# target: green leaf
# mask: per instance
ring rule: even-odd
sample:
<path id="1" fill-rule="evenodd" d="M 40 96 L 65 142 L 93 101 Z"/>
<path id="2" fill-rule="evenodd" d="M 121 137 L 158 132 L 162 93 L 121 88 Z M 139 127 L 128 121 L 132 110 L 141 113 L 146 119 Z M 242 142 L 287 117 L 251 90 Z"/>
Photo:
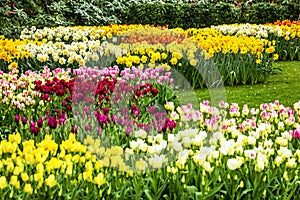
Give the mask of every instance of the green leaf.
<path id="1" fill-rule="evenodd" d="M 288 200 L 295 196 L 294 192 L 295 194 L 295 192 L 298 188 L 299 183 L 298 185 L 297 181 L 295 185 L 292 186 L 294 187 L 292 191 L 290 191 L 288 197 L 287 198 Z M 295 186 L 296 185 L 298 186 Z"/>
<path id="2" fill-rule="evenodd" d="M 168 200 L 172 199 L 166 194 L 164 194 L 163 197 L 164 198 L 167 200 Z"/>
<path id="3" fill-rule="evenodd" d="M 209 198 L 216 194 L 223 186 L 225 183 L 223 183 L 221 184 L 210 191 L 208 193 L 205 197 L 205 198 Z"/>
<path id="4" fill-rule="evenodd" d="M 196 200 L 198 200 L 202 199 L 202 195 L 203 197 L 202 192 L 196 192 L 195 194 Z"/>
<path id="5" fill-rule="evenodd" d="M 147 197 L 147 199 L 151 200 L 154 198 L 151 196 L 154 196 L 150 190 L 148 189 L 147 189 L 144 191 Z"/>
<path id="6" fill-rule="evenodd" d="M 253 190 L 252 187 L 251 189 L 247 189 L 243 191 L 240 195 L 238 195 L 237 199 L 241 199 L 242 197 L 243 196 L 247 194 L 248 193 Z"/>
<path id="7" fill-rule="evenodd" d="M 196 193 L 198 192 L 198 188 L 195 186 L 187 186 L 186 188 L 187 192 L 191 194 Z"/>

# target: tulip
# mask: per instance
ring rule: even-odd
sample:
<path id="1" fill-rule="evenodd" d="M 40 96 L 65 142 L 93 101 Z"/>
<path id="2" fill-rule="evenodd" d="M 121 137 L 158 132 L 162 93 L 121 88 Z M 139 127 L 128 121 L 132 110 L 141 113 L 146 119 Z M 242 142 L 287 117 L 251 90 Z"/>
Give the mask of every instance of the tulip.
<path id="1" fill-rule="evenodd" d="M 92 127 L 88 125 L 86 126 L 85 127 L 86 132 L 87 131 L 91 131 L 91 129 Z"/>
<path id="2" fill-rule="evenodd" d="M 108 122 L 108 118 L 107 115 L 101 114 L 98 112 L 95 113 L 98 123 L 100 124 L 98 125 L 101 125 Z"/>
<path id="3" fill-rule="evenodd" d="M 77 133 L 78 128 L 76 126 L 72 125 L 71 130 L 72 133 Z"/>
<path id="4" fill-rule="evenodd" d="M 43 121 L 40 117 L 37 121 L 38 127 L 40 127 L 40 129 L 43 125 Z"/>
<path id="5" fill-rule="evenodd" d="M 55 117 L 53 115 L 51 118 L 50 116 L 47 120 L 48 122 L 48 126 L 53 129 L 55 129 L 57 126 L 57 122 Z"/>
<path id="6" fill-rule="evenodd" d="M 151 91 L 152 95 L 155 95 L 153 96 L 157 95 L 158 91 L 156 88 L 152 88 Z"/>
<path id="7" fill-rule="evenodd" d="M 36 123 L 35 122 L 31 122 L 30 125 L 30 131 L 35 135 L 37 135 L 39 131 L 39 129 L 40 128 L 36 127 Z"/>
<path id="8" fill-rule="evenodd" d="M 20 115 L 16 115 L 15 117 L 15 121 L 18 123 L 20 120 Z"/>
<path id="9" fill-rule="evenodd" d="M 99 135 L 102 135 L 102 128 L 100 127 L 98 127 L 97 132 Z"/>
<path id="10" fill-rule="evenodd" d="M 68 111 L 71 111 L 72 110 L 72 106 L 68 105 L 67 108 Z"/>
<path id="11" fill-rule="evenodd" d="M 22 122 L 24 126 L 27 122 L 27 119 L 24 115 L 22 118 Z"/>
<path id="12" fill-rule="evenodd" d="M 126 134 L 129 135 L 131 134 L 133 130 L 131 130 L 133 129 L 129 127 L 127 128 L 126 129 Z"/>
<path id="13" fill-rule="evenodd" d="M 109 108 L 103 108 L 103 111 L 104 115 L 108 115 L 108 114 L 110 110 Z"/>
<path id="14" fill-rule="evenodd" d="M 300 128 L 299 127 L 295 130 L 294 131 L 292 135 L 294 138 L 300 139 Z"/>
<path id="15" fill-rule="evenodd" d="M 154 114 L 156 110 L 155 106 L 151 106 L 148 108 L 148 112 L 151 114 Z"/>

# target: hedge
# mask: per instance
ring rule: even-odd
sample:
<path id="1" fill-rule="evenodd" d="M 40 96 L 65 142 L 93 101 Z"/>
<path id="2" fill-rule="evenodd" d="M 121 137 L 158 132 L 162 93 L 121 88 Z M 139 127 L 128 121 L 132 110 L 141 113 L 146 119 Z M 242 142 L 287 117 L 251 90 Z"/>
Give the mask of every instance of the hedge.
<path id="1" fill-rule="evenodd" d="M 126 2 L 96 0 L 88 3 L 82 0 L 77 1 L 73 0 L 50 1 L 46 10 L 39 6 L 32 6 L 21 1 L 14 6 L 7 4 L 7 1 L 0 3 L 0 35 L 4 35 L 7 37 L 18 37 L 21 30 L 25 27 L 35 26 L 39 28 L 56 26 L 89 25 L 93 25 L 97 26 L 101 25 L 118 24 L 141 24 L 168 25 L 173 28 L 177 27 L 186 29 L 191 27 L 196 28 L 210 27 L 211 25 L 215 25 L 237 23 L 251 23 L 260 24 L 284 19 L 297 20 L 300 13 L 300 4 L 295 3 L 277 4 L 267 2 L 253 3 L 242 2 L 238 5 L 231 3 L 222 2 L 210 3 L 164 3 L 155 1 L 150 3 L 142 3 L 138 1 Z"/>

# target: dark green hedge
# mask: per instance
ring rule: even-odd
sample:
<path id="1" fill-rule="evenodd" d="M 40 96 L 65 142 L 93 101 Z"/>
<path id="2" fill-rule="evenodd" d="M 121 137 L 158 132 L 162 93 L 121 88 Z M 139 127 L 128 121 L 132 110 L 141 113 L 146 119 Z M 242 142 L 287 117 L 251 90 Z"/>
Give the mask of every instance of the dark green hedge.
<path id="1" fill-rule="evenodd" d="M 265 2 L 261 3 L 247 3 L 243 2 L 238 6 L 233 3 L 221 2 L 201 4 L 181 3 L 163 3 L 157 2 L 145 3 L 131 2 L 123 3 L 116 1 L 95 0 L 90 2 L 82 0 L 63 0 L 48 2 L 46 9 L 39 5 L 32 4 L 35 1 L 25 0 L 32 3 L 23 4 L 23 1 L 16 1 L 16 9 L 12 10 L 11 6 L 8 6 L 8 1 L 0 1 L 0 35 L 4 35 L 8 37 L 17 37 L 21 30 L 25 27 L 36 26 L 39 28 L 63 25 L 63 26 L 84 25 L 108 25 L 113 23 L 126 24 L 143 24 L 168 25 L 173 28 L 178 27 L 186 29 L 191 27 L 198 28 L 207 27 L 214 25 L 237 23 L 251 23 L 260 24 L 284 19 L 297 20 L 300 13 L 300 4 L 293 3 L 277 4 Z M 11 15 L 11 10 L 15 13 Z"/>
<path id="2" fill-rule="evenodd" d="M 278 20 L 290 19 L 291 20 L 297 20 L 300 13 L 300 4 L 289 4 L 281 5 L 270 3 L 257 3 L 250 5 L 242 4 L 238 6 L 228 3 L 219 2 L 214 4 L 206 5 L 176 4 L 172 4 L 168 3 L 164 4 L 159 3 L 147 4 L 133 4 L 129 5 L 128 12 L 121 16 L 122 23 L 131 24 L 143 24 L 168 25 L 171 27 L 178 27 L 186 29 L 192 27 L 196 28 L 207 27 L 214 25 L 237 23 L 250 23 L 261 24 L 269 22 L 274 22 Z"/>

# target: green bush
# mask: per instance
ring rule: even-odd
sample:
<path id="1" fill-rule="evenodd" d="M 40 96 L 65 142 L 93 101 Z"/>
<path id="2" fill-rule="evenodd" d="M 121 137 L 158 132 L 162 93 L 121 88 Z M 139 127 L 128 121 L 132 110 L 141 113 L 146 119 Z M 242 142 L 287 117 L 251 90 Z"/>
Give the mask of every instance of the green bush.
<path id="1" fill-rule="evenodd" d="M 157 3 L 141 4 L 134 3 L 129 5 L 128 12 L 121 16 L 120 17 L 122 22 L 126 24 L 144 24 L 167 25 L 171 27 L 190 28 L 190 27 L 199 28 L 215 25 L 237 23 L 253 23 L 258 24 L 286 19 L 297 20 L 300 10 L 300 5 L 291 3 L 282 5 L 271 3 L 259 3 L 251 4 L 248 2 L 243 2 L 239 7 L 231 3 L 220 2 L 208 4 L 184 4 L 164 3 L 164 4 L 156 2 Z"/>
<path id="2" fill-rule="evenodd" d="M 246 1 L 242 1 L 228 0 L 224 1 L 206 0 L 197 1 L 181 0 L 167 0 L 164 2 L 156 0 L 148 1 L 137 0 L 125 1 L 112 0 L 108 1 L 102 0 L 92 0 L 88 2 L 83 0 L 76 1 L 72 0 L 43 1 L 24 0 L 20 1 L 13 1 L 15 6 L 9 5 L 9 1 L 0 1 L 0 9 L 0 35 L 4 35 L 7 37 L 17 37 L 22 29 L 26 27 L 35 26 L 39 28 L 56 26 L 89 25 L 106 25 L 119 23 L 120 24 L 141 24 L 168 25 L 172 27 L 188 28 L 192 27 L 196 28 L 207 27 L 214 25 L 237 23 L 253 23 L 258 24 L 286 19 L 297 20 L 300 12 L 300 5 L 296 2 L 300 0 L 288 1 L 276 1 L 278 4 L 266 2 Z"/>
<path id="3" fill-rule="evenodd" d="M 280 5 L 272 3 L 256 3 L 251 5 L 243 4 L 242 9 L 242 14 L 241 21 L 244 22 L 258 24 L 270 23 L 279 20 L 283 20 L 287 19 L 296 20 L 300 12 L 300 6 L 297 4 L 292 4 Z"/>

